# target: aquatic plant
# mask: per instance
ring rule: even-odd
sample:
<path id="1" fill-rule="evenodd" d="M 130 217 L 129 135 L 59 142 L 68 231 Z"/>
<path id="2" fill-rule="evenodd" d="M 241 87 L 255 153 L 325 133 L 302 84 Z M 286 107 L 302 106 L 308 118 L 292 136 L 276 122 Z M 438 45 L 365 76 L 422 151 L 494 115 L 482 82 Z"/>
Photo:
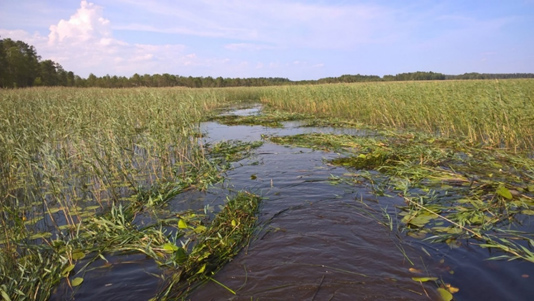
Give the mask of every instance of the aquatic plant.
<path id="1" fill-rule="evenodd" d="M 273 87 L 262 91 L 261 102 L 271 108 L 294 113 L 310 114 L 318 117 L 343 119 L 350 122 L 357 122 L 369 126 L 416 130 L 445 137 L 466 139 L 471 142 L 491 147 L 502 147 L 518 152 L 532 149 L 534 145 L 534 127 L 532 127 L 534 112 L 534 88 L 533 79 L 521 80 L 448 81 L 401 82 L 341 84 Z"/>
<path id="2" fill-rule="evenodd" d="M 534 214 L 534 188 L 532 184 L 534 163 L 531 159 L 502 150 L 481 148 L 455 139 L 439 138 L 422 134 L 403 134 L 388 132 L 379 137 L 357 137 L 346 135 L 310 134 L 269 138 L 273 142 L 304 147 L 335 150 L 346 155 L 329 161 L 329 163 L 346 167 L 358 172 L 348 174 L 346 178 L 335 180 L 355 183 L 370 182 L 371 187 L 375 193 L 383 196 L 400 197 L 404 202 L 398 203 L 400 221 L 403 226 L 397 230 L 412 236 L 434 242 L 444 242 L 450 245 L 455 245 L 471 239 L 476 240 L 470 244 L 502 251 L 491 259 L 521 259 L 534 263 L 534 238 L 529 230 L 521 230 L 522 223 Z M 380 174 L 369 175 L 368 170 L 379 171 Z"/>
<path id="3" fill-rule="evenodd" d="M 152 210 L 185 189 L 193 187 L 201 189 L 221 180 L 221 167 L 207 156 L 208 150 L 202 145 L 199 124 L 205 112 L 227 104 L 234 97 L 250 96 L 250 92 L 245 89 L 238 90 L 222 89 L 217 92 L 211 89 L 192 90 L 180 88 L 158 89 L 108 89 L 36 88 L 0 91 L 0 176 L 3 180 L 0 184 L 0 264 L 1 292 L 3 299 L 47 299 L 53 287 L 62 279 L 70 275 L 75 260 L 82 254 L 135 250 L 157 258 L 156 244 L 165 242 L 166 232 L 154 225 L 140 231 L 131 224 L 131 219 L 140 213 Z M 119 244 L 122 248 L 112 248 L 120 238 L 125 244 Z M 155 245 L 145 246 L 143 241 L 153 241 Z"/>

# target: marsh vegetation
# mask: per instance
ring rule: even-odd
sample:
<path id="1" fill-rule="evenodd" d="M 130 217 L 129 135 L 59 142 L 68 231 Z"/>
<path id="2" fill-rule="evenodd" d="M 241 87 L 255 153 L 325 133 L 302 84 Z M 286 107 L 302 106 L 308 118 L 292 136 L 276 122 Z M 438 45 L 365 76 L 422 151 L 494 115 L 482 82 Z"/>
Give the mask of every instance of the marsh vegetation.
<path id="1" fill-rule="evenodd" d="M 534 85 L 532 80 L 492 80 L 485 81 L 405 82 L 238 88 L 202 89 L 164 88 L 107 89 L 39 88 L 0 91 L 0 177 L 1 216 L 0 293 L 5 300 L 47 299 L 60 284 L 74 290 L 84 284 L 84 273 L 94 261 L 110 255 L 140 253 L 155 261 L 162 269 L 162 285 L 157 298 L 185 297 L 203 282 L 210 281 L 232 293 L 236 291 L 212 276 L 244 246 L 253 233 L 261 195 L 245 191 L 228 194 L 216 209 L 208 206 L 200 210 L 171 211 L 165 206 L 169 200 L 191 190 L 205 190 L 225 180 L 225 172 L 232 168 L 232 163 L 251 155 L 264 141 L 340 153 L 326 163 L 348 169 L 345 174 L 331 177 L 331 184 L 364 185 L 378 197 L 395 196 L 403 201 L 395 204 L 395 211 L 378 209 L 373 216 L 397 235 L 418 239 L 455 248 L 467 244 L 493 250 L 488 258 L 534 262 L 531 217 L 534 213 L 534 165 L 531 151 L 534 146 Z M 200 125 L 206 119 L 226 124 L 257 125 L 280 128 L 288 121 L 299 121 L 301 126 L 324 126 L 366 129 L 371 135 L 364 137 L 315 133 L 289 136 L 263 136 L 264 140 L 251 142 L 229 141 L 206 143 Z M 221 110 L 245 102 L 261 102 L 264 111 L 259 116 L 238 116 L 218 115 Z M 436 281 L 439 294 L 456 293 L 441 281 Z"/>

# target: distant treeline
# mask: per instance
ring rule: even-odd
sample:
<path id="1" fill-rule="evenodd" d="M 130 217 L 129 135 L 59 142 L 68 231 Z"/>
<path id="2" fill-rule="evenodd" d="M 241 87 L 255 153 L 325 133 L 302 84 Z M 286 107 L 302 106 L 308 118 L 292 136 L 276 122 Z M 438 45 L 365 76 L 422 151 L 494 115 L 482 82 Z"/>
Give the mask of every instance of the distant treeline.
<path id="1" fill-rule="evenodd" d="M 338 83 L 345 83 L 379 81 L 405 81 L 428 80 L 500 79 L 515 78 L 534 78 L 534 73 L 492 74 L 468 73 L 460 75 L 447 75 L 440 73 L 419 71 L 394 75 L 386 75 L 382 77 L 375 75 L 344 75 L 337 77 L 330 77 L 314 80 L 292 81 L 286 78 L 272 77 L 248 78 L 196 77 L 165 74 L 142 75 L 136 74 L 130 77 L 105 75 L 100 78 L 91 73 L 86 79 L 76 75 L 72 72 L 64 70 L 61 65 L 51 60 L 41 60 L 34 47 L 21 41 L 15 41 L 8 38 L 0 40 L 0 87 L 5 88 L 40 86 L 104 87 L 109 88 L 136 87 L 142 86 L 151 87 L 168 87 L 179 86 L 195 88 L 206 87 L 268 86 L 279 85 Z"/>

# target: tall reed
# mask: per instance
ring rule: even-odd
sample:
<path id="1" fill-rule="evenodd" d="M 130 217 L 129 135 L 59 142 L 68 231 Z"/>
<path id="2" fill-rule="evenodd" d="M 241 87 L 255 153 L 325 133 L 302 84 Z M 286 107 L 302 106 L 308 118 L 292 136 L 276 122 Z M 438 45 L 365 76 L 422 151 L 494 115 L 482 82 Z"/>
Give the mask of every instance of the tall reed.
<path id="1" fill-rule="evenodd" d="M 373 126 L 384 126 L 402 129 L 414 129 L 447 137 L 458 137 L 467 139 L 472 142 L 494 147 L 504 147 L 517 151 L 528 150 L 534 148 L 534 83 L 534 79 L 518 80 L 448 81 L 365 83 L 275 87 L 263 90 L 262 102 L 279 109 L 302 113 L 310 113 L 320 117 L 337 117 L 349 119 Z"/>
<path id="2" fill-rule="evenodd" d="M 57 270 L 65 264 L 64 254 L 51 252 L 59 240 L 68 245 L 70 240 L 79 238 L 80 223 L 99 212 L 103 213 L 114 207 L 130 203 L 145 191 L 166 190 L 178 181 L 193 183 L 212 167 L 204 155 L 204 150 L 199 140 L 199 124 L 205 112 L 213 109 L 236 97 L 242 96 L 241 91 L 200 89 L 196 90 L 175 88 L 159 89 L 116 89 L 32 88 L 15 90 L 0 90 L 0 191 L 0 264 L 0 294 L 24 299 L 20 292 L 28 291 L 27 299 L 38 299 L 57 280 Z M 50 245 L 45 252 L 37 247 L 41 244 Z"/>

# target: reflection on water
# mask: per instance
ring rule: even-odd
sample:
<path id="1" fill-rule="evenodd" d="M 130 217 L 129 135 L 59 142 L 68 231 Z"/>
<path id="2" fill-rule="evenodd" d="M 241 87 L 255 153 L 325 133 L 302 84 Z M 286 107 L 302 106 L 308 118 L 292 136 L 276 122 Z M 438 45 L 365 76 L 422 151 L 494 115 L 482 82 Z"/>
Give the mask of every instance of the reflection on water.
<path id="1" fill-rule="evenodd" d="M 208 134 L 204 139 L 204 143 L 214 143 L 226 140 L 239 140 L 247 142 L 261 140 L 263 135 L 266 136 L 285 136 L 301 134 L 316 133 L 321 133 L 344 134 L 357 136 L 370 134 L 369 131 L 350 128 L 333 128 L 325 127 L 321 128 L 315 127 L 302 127 L 303 123 L 296 121 L 289 121 L 281 123 L 285 126 L 282 128 L 272 128 L 261 126 L 248 126 L 244 125 L 228 126 L 223 125 L 216 122 L 206 122 L 201 124 L 201 132 Z"/>

